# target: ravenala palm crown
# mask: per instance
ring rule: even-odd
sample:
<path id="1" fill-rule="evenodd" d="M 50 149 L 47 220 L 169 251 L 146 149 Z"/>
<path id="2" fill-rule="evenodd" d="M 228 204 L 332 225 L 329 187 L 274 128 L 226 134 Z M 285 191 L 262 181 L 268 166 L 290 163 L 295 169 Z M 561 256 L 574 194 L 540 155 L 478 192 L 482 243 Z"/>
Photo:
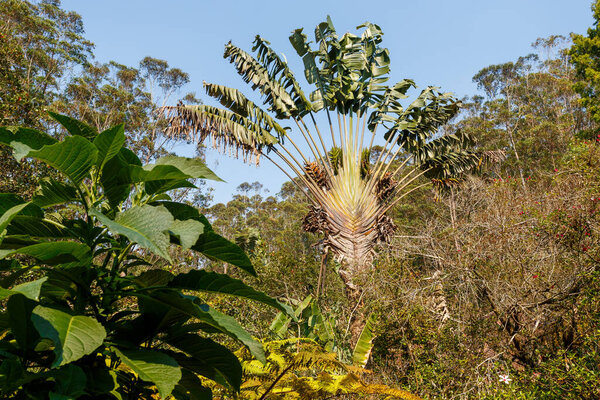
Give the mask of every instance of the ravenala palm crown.
<path id="1" fill-rule="evenodd" d="M 376 244 L 389 240 L 394 230 L 394 223 L 385 213 L 404 196 L 422 186 L 417 179 L 422 176 L 440 182 L 481 164 L 482 155 L 466 149 L 473 144 L 472 139 L 464 133 L 440 134 L 438 129 L 458 113 L 460 103 L 448 93 L 441 93 L 434 87 L 427 87 L 410 103 L 402 105 L 409 89 L 417 86 L 412 80 L 406 79 L 392 85 L 387 85 L 390 70 L 388 49 L 381 47 L 382 32 L 378 25 L 366 23 L 356 29 L 363 29 L 360 35 L 347 33 L 340 37 L 329 18 L 316 27 L 314 34 L 315 42 L 311 43 L 301 29 L 294 30 L 289 39 L 304 65 L 304 75 L 312 90 L 306 93 L 288 66 L 287 60 L 276 53 L 262 37 L 256 35 L 253 48 L 254 56 L 228 42 L 223 56 L 230 61 L 244 80 L 262 95 L 264 108 L 252 102 L 237 89 L 204 82 L 207 93 L 219 101 L 223 108 L 206 105 L 183 105 L 165 108 L 170 121 L 166 134 L 199 142 L 208 138 L 215 148 L 232 151 L 251 163 L 258 163 L 261 155 L 273 162 L 305 193 L 312 206 L 304 221 L 304 229 L 323 234 L 325 247 L 342 263 L 341 275 L 348 279 L 371 263 Z M 377 157 L 370 157 L 376 135 L 383 135 L 385 144 Z M 326 124 L 318 125 L 316 113 L 326 113 Z"/>

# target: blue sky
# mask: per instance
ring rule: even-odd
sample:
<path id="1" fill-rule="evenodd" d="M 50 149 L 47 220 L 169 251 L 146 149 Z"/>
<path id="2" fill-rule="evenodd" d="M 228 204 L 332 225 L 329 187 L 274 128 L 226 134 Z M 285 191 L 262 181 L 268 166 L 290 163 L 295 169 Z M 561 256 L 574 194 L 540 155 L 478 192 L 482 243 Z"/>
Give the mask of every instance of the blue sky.
<path id="1" fill-rule="evenodd" d="M 207 105 L 212 103 L 202 90 L 202 81 L 222 84 L 240 89 L 246 93 L 250 91 L 229 63 L 222 58 L 224 44 L 230 41 L 249 51 L 254 36 L 258 34 L 270 41 L 274 49 L 285 54 L 297 76 L 302 76 L 301 64 L 287 38 L 292 30 L 303 27 L 310 38 L 316 25 L 330 15 L 338 32 L 355 31 L 356 26 L 366 21 L 378 24 L 384 31 L 384 46 L 390 49 L 391 63 L 391 83 L 406 78 L 414 79 L 419 87 L 435 85 L 460 97 L 477 93 L 471 78 L 483 67 L 513 60 L 532 51 L 531 45 L 537 38 L 557 34 L 568 36 L 570 32 L 584 33 L 593 21 L 590 9 L 591 0 L 493 0 L 448 1 L 440 0 L 352 1 L 308 0 L 302 1 L 278 0 L 233 1 L 151 0 L 62 0 L 63 8 L 78 12 L 83 18 L 87 38 L 95 43 L 96 60 L 103 63 L 112 60 L 135 67 L 144 56 L 166 59 L 172 67 L 177 67 L 190 74 L 191 82 L 183 92 L 194 91 Z M 287 177 L 265 160 L 258 168 L 208 150 L 207 164 L 228 183 L 213 184 L 215 202 L 227 202 L 240 183 L 259 181 L 274 195 Z"/>

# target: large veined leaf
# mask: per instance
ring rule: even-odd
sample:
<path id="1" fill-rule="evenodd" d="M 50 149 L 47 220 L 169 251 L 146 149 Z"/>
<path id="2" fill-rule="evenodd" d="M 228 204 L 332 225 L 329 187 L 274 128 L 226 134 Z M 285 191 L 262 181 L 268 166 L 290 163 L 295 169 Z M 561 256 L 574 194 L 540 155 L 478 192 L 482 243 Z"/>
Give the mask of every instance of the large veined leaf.
<path id="1" fill-rule="evenodd" d="M 133 324 L 124 326 L 125 329 L 119 329 L 122 331 L 130 331 L 132 326 L 136 324 L 144 324 L 144 332 L 135 332 L 131 335 L 127 336 L 126 341 L 135 340 L 141 337 L 142 341 L 153 335 L 163 332 L 170 329 L 174 326 L 179 326 L 189 321 L 192 317 L 191 312 L 183 312 L 180 307 L 173 307 L 169 304 L 165 304 L 159 301 L 154 301 L 149 297 L 137 296 L 137 299 L 141 316 L 132 320 Z M 179 294 L 172 294 L 175 296 L 179 296 Z"/>
<path id="2" fill-rule="evenodd" d="M 90 317 L 78 315 L 74 316 L 59 310 L 41 306 L 37 306 L 33 311 L 31 319 L 34 325 L 41 337 L 50 339 L 54 342 L 55 346 L 54 352 L 56 357 L 52 364 L 53 368 L 78 360 L 85 355 L 90 354 L 100 346 L 106 337 L 106 332 L 103 326 L 97 321 Z"/>
<path id="3" fill-rule="evenodd" d="M 86 391 L 91 395 L 97 395 L 99 398 L 107 393 L 112 394 L 117 400 L 123 400 L 121 395 L 116 391 L 120 386 L 117 380 L 117 372 L 108 368 L 103 368 L 99 367 L 92 368 L 85 371 L 87 378 Z"/>
<path id="4" fill-rule="evenodd" d="M 130 174 L 132 182 L 149 182 L 171 180 L 179 180 L 192 178 L 191 176 L 183 172 L 173 165 L 158 165 L 150 164 L 143 167 L 136 168 L 132 168 Z"/>
<path id="5" fill-rule="evenodd" d="M 6 213 L 10 209 L 15 206 L 20 205 L 26 203 L 24 199 L 19 196 L 15 194 L 9 193 L 0 193 L 0 215 Z M 38 206 L 33 204 L 29 204 L 26 208 L 21 210 L 18 214 L 30 216 L 38 218 L 43 218 L 45 212 Z"/>
<path id="6" fill-rule="evenodd" d="M 37 302 L 27 298 L 21 294 L 15 294 L 10 297 L 5 305 L 8 312 L 9 320 L 9 326 L 12 333 L 20 348 L 25 350 L 33 347 L 40 337 L 31 320 L 32 311 L 38 304 Z"/>
<path id="7" fill-rule="evenodd" d="M 175 220 L 172 224 L 169 229 L 171 233 L 179 238 L 181 246 L 185 249 L 191 248 L 198 240 L 199 236 L 203 233 L 204 225 L 200 222 L 196 220 L 192 219 L 188 219 L 183 221 L 179 220 Z"/>
<path id="8" fill-rule="evenodd" d="M 0 127 L 0 143 L 11 146 L 13 150 L 14 157 L 18 160 L 20 160 L 28 154 L 32 150 L 36 150 L 40 149 L 44 146 L 53 144 L 58 141 L 45 133 L 30 128 L 18 127 Z"/>
<path id="9" fill-rule="evenodd" d="M 131 180 L 134 182 L 145 182 L 145 189 L 148 194 L 161 193 L 170 190 L 183 187 L 197 187 L 186 180 L 196 178 L 220 180 L 211 170 L 207 168 L 203 162 L 199 160 L 182 157 L 172 156 L 169 156 L 158 159 L 156 164 L 151 164 L 147 165 L 142 168 L 132 168 L 131 173 Z"/>
<path id="10" fill-rule="evenodd" d="M 169 287 L 183 289 L 225 294 L 251 299 L 276 308 L 290 316 L 294 315 L 293 310 L 287 305 L 283 304 L 269 296 L 250 287 L 240 280 L 231 277 L 227 275 L 210 272 L 203 270 L 192 270 L 185 274 L 179 274 L 168 283 Z"/>
<path id="11" fill-rule="evenodd" d="M 108 200 L 111 207 L 115 207 L 123 201 L 126 200 L 130 193 L 130 189 L 133 182 L 131 175 L 131 170 L 136 167 L 140 167 L 141 163 L 135 154 L 126 148 L 121 148 L 117 155 L 106 162 L 102 170 L 100 179 L 105 195 Z"/>
<path id="12" fill-rule="evenodd" d="M 238 246 L 212 231 L 207 231 L 202 234 L 192 249 L 212 258 L 218 260 L 227 262 L 244 270 L 254 276 L 256 276 L 256 273 L 250 260 L 244 251 Z"/>
<path id="13" fill-rule="evenodd" d="M 373 346 L 373 340 L 375 339 L 375 335 L 373 330 L 374 326 L 374 318 L 372 313 L 367 319 L 367 320 L 359 338 L 355 346 L 353 354 L 353 364 L 358 366 L 365 367 L 369 359 Z"/>
<path id="14" fill-rule="evenodd" d="M 31 245 L 39 243 L 40 242 L 27 235 L 5 235 L 0 243 L 0 249 L 14 249 Z"/>
<path id="15" fill-rule="evenodd" d="M 68 364 L 58 370 L 52 375 L 56 382 L 55 388 L 50 394 L 50 400 L 57 400 L 76 399 L 84 394 L 87 380 L 86 375 L 81 368 L 73 364 Z"/>
<path id="16" fill-rule="evenodd" d="M 5 246 L 11 237 L 14 238 L 21 237 L 22 239 L 31 238 L 48 238 L 52 239 L 73 237 L 73 232 L 54 223 L 49 220 L 42 219 L 39 217 L 24 215 L 31 207 L 26 207 L 22 212 L 15 216 L 6 229 L 8 235 L 3 242 L 3 248 L 12 248 L 8 246 Z M 22 246 L 14 246 L 18 248 Z"/>
<path id="17" fill-rule="evenodd" d="M 47 207 L 75 201 L 80 201 L 76 188 L 68 183 L 60 182 L 53 179 L 45 179 L 40 182 L 40 186 L 36 192 L 32 200 L 33 203 L 41 207 Z"/>
<path id="18" fill-rule="evenodd" d="M 30 204 L 28 203 L 23 203 L 14 206 L 9 209 L 0 216 L 0 243 L 2 239 L 1 235 L 12 220 L 18 214 L 26 207 Z"/>
<path id="19" fill-rule="evenodd" d="M 125 142 L 124 124 L 119 124 L 100 133 L 93 141 L 93 143 L 98 150 L 98 155 L 96 163 L 99 169 L 102 169 L 105 163 L 117 155 Z"/>
<path id="20" fill-rule="evenodd" d="M 219 312 L 205 304 L 197 304 L 194 296 L 185 296 L 173 291 L 154 291 L 149 295 L 138 293 L 134 295 L 140 298 L 150 306 L 154 302 L 161 306 L 166 306 L 183 314 L 193 317 L 242 342 L 255 357 L 264 363 L 265 357 L 263 348 L 260 342 L 256 341 L 234 318 Z"/>
<path id="21" fill-rule="evenodd" d="M 34 300 L 38 300 L 41 289 L 42 284 L 49 278 L 44 277 L 37 280 L 20 284 L 15 286 L 11 289 L 0 288 L 0 301 L 14 294 L 21 294 L 30 299 Z"/>
<path id="22" fill-rule="evenodd" d="M 0 279 L 0 286 L 5 287 L 11 286 L 34 268 L 34 266 L 23 266 L 17 260 L 14 259 L 10 260 L 0 260 L 0 270 L 6 274 Z"/>
<path id="23" fill-rule="evenodd" d="M 42 287 L 42 297 L 62 301 L 71 299 L 78 295 L 80 288 L 90 287 L 92 281 L 96 278 L 97 270 L 90 268 L 89 265 L 84 264 L 77 266 L 70 265 L 65 268 L 52 268 L 47 270 L 46 273 L 48 280 Z"/>
<path id="24" fill-rule="evenodd" d="M 201 160 L 175 156 L 167 156 L 157 160 L 155 164 L 148 164 L 141 168 L 131 168 L 131 180 L 134 182 L 148 182 L 166 180 L 174 180 L 195 179 L 199 178 L 204 179 L 209 179 L 221 181 Z"/>
<path id="25" fill-rule="evenodd" d="M 185 179 L 165 179 L 163 180 L 153 180 L 145 182 L 145 190 L 147 194 L 154 194 L 163 193 L 167 192 L 171 190 L 183 188 L 197 188 L 197 186 Z"/>
<path id="26" fill-rule="evenodd" d="M 50 145 L 47 145 L 38 150 L 31 150 L 26 156 L 35 158 L 48 164 L 68 176 L 73 182 L 78 183 L 82 181 L 96 161 L 98 152 L 95 146 L 86 139 L 80 136 L 67 137 L 64 141 Z"/>
<path id="27" fill-rule="evenodd" d="M 87 139 L 92 140 L 98 134 L 96 130 L 85 123 L 65 115 L 57 114 L 59 113 L 49 112 L 49 115 L 58 122 L 72 135 L 81 136 Z"/>
<path id="28" fill-rule="evenodd" d="M 145 189 L 148 194 L 160 193 L 180 187 L 195 187 L 188 179 L 202 178 L 220 180 L 211 170 L 206 167 L 202 161 L 183 157 L 170 156 L 157 160 L 157 164 L 150 164 L 142 167 L 138 159 L 134 160 L 126 154 L 127 149 L 122 148 L 117 155 L 107 162 L 102 171 L 101 181 L 106 195 L 111 205 L 115 206 L 126 199 L 129 194 L 130 186 L 135 183 L 145 183 Z"/>
<path id="29" fill-rule="evenodd" d="M 75 242 L 65 241 L 60 242 L 48 242 L 22 247 L 18 249 L 0 250 L 0 259 L 17 254 L 29 255 L 47 264 L 55 264 L 77 262 L 84 264 L 91 259 L 91 250 L 87 245 Z"/>
<path id="30" fill-rule="evenodd" d="M 207 387 L 203 386 L 201 381 L 196 374 L 184 369 L 182 372 L 182 378 L 176 386 L 173 392 L 173 396 L 178 400 L 213 400 L 212 391 Z"/>
<path id="31" fill-rule="evenodd" d="M 134 279 L 135 283 L 144 288 L 162 286 L 166 287 L 173 278 L 174 277 L 172 273 L 168 271 L 161 269 L 153 269 L 145 271 Z"/>
<path id="32" fill-rule="evenodd" d="M 175 167 L 191 178 L 210 179 L 208 180 L 224 181 L 216 175 L 213 171 L 208 168 L 202 160 L 195 158 L 189 158 L 171 155 L 168 156 L 162 157 L 157 160 L 154 165 L 167 165 Z M 143 168 L 147 170 L 154 168 L 151 163 Z"/>
<path id="33" fill-rule="evenodd" d="M 198 209 L 192 206 L 183 203 L 168 201 L 158 201 L 152 204 L 155 205 L 161 205 L 168 209 L 175 219 L 184 221 L 185 220 L 192 219 L 201 222 L 204 226 L 204 232 L 209 231 L 214 231 L 210 223 L 206 217 L 200 213 Z"/>
<path id="34" fill-rule="evenodd" d="M 166 354 L 156 351 L 142 349 L 130 350 L 114 348 L 113 349 L 121 361 L 135 372 L 142 380 L 154 383 L 158 389 L 161 397 L 165 398 L 170 395 L 175 386 L 181 378 L 181 369 L 175 360 Z"/>
<path id="35" fill-rule="evenodd" d="M 91 210 L 89 214 L 96 217 L 101 223 L 105 225 L 114 233 L 126 236 L 130 240 L 166 259 L 171 261 L 168 251 L 169 239 L 167 231 L 174 221 L 172 216 L 167 209 L 161 206 L 157 207 L 147 205 L 142 206 L 135 206 L 117 215 L 114 221 L 104 215 L 96 210 Z"/>
<path id="36" fill-rule="evenodd" d="M 207 338 L 203 338 L 195 334 L 186 334 L 173 337 L 167 335 L 163 341 L 169 345 L 178 349 L 190 356 L 190 358 L 185 358 L 177 359 L 182 368 L 187 368 L 212 380 L 219 381 L 224 380 L 234 389 L 239 391 L 242 377 L 242 368 L 238 359 L 229 349 Z"/>

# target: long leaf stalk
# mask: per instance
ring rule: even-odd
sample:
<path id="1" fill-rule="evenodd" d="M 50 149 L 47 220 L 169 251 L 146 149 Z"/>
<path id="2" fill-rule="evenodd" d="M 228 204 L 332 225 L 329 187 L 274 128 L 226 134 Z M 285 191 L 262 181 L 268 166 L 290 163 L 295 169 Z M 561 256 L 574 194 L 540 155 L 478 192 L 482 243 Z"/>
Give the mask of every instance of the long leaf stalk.
<path id="1" fill-rule="evenodd" d="M 389 169 L 393 164 L 394 161 L 403 149 L 403 145 L 400 145 L 392 156 L 388 161 L 387 159 L 381 164 L 385 166 L 382 171 L 377 176 L 381 177 L 385 176 Z M 413 159 L 413 155 L 409 155 L 391 175 L 390 175 L 393 179 L 399 171 L 400 172 L 409 161 Z"/>
<path id="2" fill-rule="evenodd" d="M 299 184 L 289 172 L 278 163 L 266 154 L 263 155 L 267 159 L 280 170 L 289 178 L 290 182 L 296 186 L 307 198 L 311 198 L 305 187 Z"/>
<path id="3" fill-rule="evenodd" d="M 294 172 L 305 184 L 313 196 L 317 197 L 322 199 L 321 190 L 317 186 L 315 182 L 311 179 L 306 177 L 305 174 L 301 173 L 291 162 L 276 149 L 274 149 L 275 154 L 277 154 Z"/>
<path id="4" fill-rule="evenodd" d="M 314 115 L 312 111 L 309 114 L 311 117 L 312 122 L 320 137 L 325 151 L 327 150 L 327 146 L 325 145 L 323 141 L 322 136 L 319 131 L 318 126 L 314 117 Z M 330 120 L 329 123 L 333 147 L 337 147 L 335 140 L 335 135 L 333 127 Z"/>
<path id="5" fill-rule="evenodd" d="M 315 141 L 310 129 L 304 121 L 301 117 L 295 120 L 297 125 L 300 130 L 302 127 L 310 138 L 313 144 L 319 155 L 319 158 L 325 163 L 321 151 L 322 150 L 326 156 L 327 153 L 327 147 L 325 143 L 317 126 L 315 124 L 315 130 L 321 146 L 320 150 L 319 147 Z M 303 125 L 301 128 L 299 124 Z"/>
<path id="6" fill-rule="evenodd" d="M 322 156 L 321 161 L 328 166 L 327 172 L 329 176 L 330 179 L 331 177 L 331 171 L 333 171 L 333 165 L 332 167 L 331 161 L 328 156 L 328 148 L 320 132 L 315 120 L 313 119 L 313 123 L 321 144 L 322 145 L 322 149 L 324 153 L 324 156 Z M 300 118 L 300 121 L 307 131 L 309 131 L 309 129 L 302 118 Z M 333 143 L 334 148 L 335 147 L 335 143 Z M 311 116 L 312 118 L 312 114 L 311 112 Z M 324 162 L 323 160 L 324 157 Z"/>
<path id="7" fill-rule="evenodd" d="M 359 146 L 361 154 L 362 154 L 363 147 L 364 135 L 366 128 L 367 118 L 368 117 L 364 116 L 363 121 L 360 140 L 360 146 Z M 362 115 L 363 114 L 364 114 L 363 110 L 360 110 Z M 358 161 L 360 162 L 360 158 Z M 369 159 L 368 161 L 370 161 Z M 370 148 L 369 149 L 370 151 Z"/>
<path id="8" fill-rule="evenodd" d="M 298 128 L 302 133 L 309 146 L 308 139 L 309 138 L 313 145 L 315 150 L 313 151 L 311 146 L 311 150 L 316 160 L 317 158 L 323 166 L 327 165 L 328 167 L 324 169 L 328 176 L 328 180 L 332 178 L 330 168 L 331 166 L 327 157 L 327 149 L 324 143 L 320 134 L 318 134 L 322 144 L 323 144 L 323 148 L 325 152 L 325 156 L 322 155 L 310 132 L 310 131 L 302 119 L 300 117 L 300 121 L 306 130 L 305 134 L 297 119 L 294 119 Z"/>
<path id="9" fill-rule="evenodd" d="M 300 125 L 300 124 L 297 119 L 293 119 L 298 129 L 302 135 L 309 148 L 313 155 L 315 159 L 317 159 L 321 160 L 321 155 L 317 146 L 309 132 L 304 130 Z"/>
<path id="10" fill-rule="evenodd" d="M 428 172 L 428 170 L 421 171 L 416 175 L 411 178 L 407 183 L 403 183 L 414 171 L 414 170 L 406 174 L 396 187 L 389 198 L 390 200 L 388 204 L 397 204 L 396 199 L 397 200 L 400 193 L 413 182 Z M 392 207 L 386 206 L 384 212 L 386 212 Z M 430 185 L 432 182 L 427 182 L 423 185 Z M 403 195 L 400 197 L 404 197 L 404 193 Z"/>

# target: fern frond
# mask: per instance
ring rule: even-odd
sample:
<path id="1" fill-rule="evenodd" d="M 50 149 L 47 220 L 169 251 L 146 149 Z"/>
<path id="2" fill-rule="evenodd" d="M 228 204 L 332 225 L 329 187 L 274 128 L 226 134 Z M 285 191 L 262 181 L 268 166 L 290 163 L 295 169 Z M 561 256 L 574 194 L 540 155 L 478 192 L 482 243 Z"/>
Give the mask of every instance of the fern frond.
<path id="1" fill-rule="evenodd" d="M 418 400 L 419 398 L 406 391 L 379 384 L 368 384 L 363 381 L 364 374 L 371 372 L 359 366 L 346 364 L 338 360 L 337 355 L 326 351 L 313 340 L 306 338 L 273 341 L 264 343 L 264 347 L 267 354 L 267 363 L 263 364 L 257 360 L 247 358 L 248 350 L 237 351 L 236 355 L 241 356 L 245 381 L 241 386 L 240 399 L 250 400 L 267 399 L 305 400 L 326 399 L 341 395 L 348 396 L 354 395 L 385 396 L 389 399 L 395 398 L 399 399 Z"/>
<path id="2" fill-rule="evenodd" d="M 366 386 L 363 390 L 364 394 L 387 395 L 386 399 L 392 399 L 415 400 L 422 400 L 421 398 L 409 392 L 402 389 L 392 388 L 388 386 L 379 384 L 371 384 Z"/>

